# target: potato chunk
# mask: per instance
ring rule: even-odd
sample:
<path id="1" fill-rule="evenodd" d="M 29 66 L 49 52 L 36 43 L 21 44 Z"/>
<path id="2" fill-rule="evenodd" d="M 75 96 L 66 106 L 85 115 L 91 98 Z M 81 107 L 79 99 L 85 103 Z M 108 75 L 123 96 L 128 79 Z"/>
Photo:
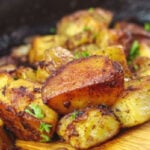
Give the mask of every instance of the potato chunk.
<path id="1" fill-rule="evenodd" d="M 71 36 L 79 33 L 88 29 L 89 30 L 98 32 L 102 27 L 104 28 L 108 26 L 110 23 L 112 19 L 112 13 L 109 11 L 103 10 L 105 9 L 96 8 L 91 11 L 89 10 L 84 10 L 78 11 L 74 13 L 64 17 L 58 22 L 57 26 L 57 30 L 58 34 L 62 34 L 64 35 Z"/>
<path id="2" fill-rule="evenodd" d="M 120 126 L 120 124 L 112 113 L 108 109 L 103 106 L 98 107 L 100 108 L 87 108 L 81 111 L 76 111 L 72 113 L 68 114 L 61 119 L 58 125 L 57 131 L 58 135 L 59 135 L 63 138 L 74 147 L 81 149 L 86 149 L 99 144 L 109 139 L 118 133 Z"/>
<path id="3" fill-rule="evenodd" d="M 84 59 L 80 59 L 73 61 L 60 69 L 55 75 L 48 78 L 43 87 L 42 92 L 43 101 L 49 106 L 55 110 L 60 113 L 65 114 L 74 110 L 75 109 L 83 108 L 88 106 L 102 104 L 106 104 L 110 105 L 114 104 L 118 97 L 122 92 L 123 90 L 124 76 L 123 71 L 121 65 L 117 63 L 112 61 L 106 57 L 98 56 L 92 56 Z"/>
<path id="4" fill-rule="evenodd" d="M 22 79 L 14 80 L 9 75 L 5 74 L 0 74 L 0 80 L 2 84 L 0 86 L 0 116 L 4 122 L 7 128 L 13 132 L 19 139 L 28 140 L 40 141 L 44 142 L 48 142 L 52 136 L 54 132 L 56 123 L 57 121 L 57 114 L 51 109 L 47 107 L 49 106 L 44 105 L 41 98 L 41 85 L 37 83 L 31 82 L 32 81 Z"/>
<path id="5" fill-rule="evenodd" d="M 149 120 L 150 118 L 150 76 L 146 77 L 145 77 L 134 80 L 132 80 L 126 83 L 126 88 L 123 94 L 114 105 L 113 108 L 113 110 L 115 114 L 121 122 L 122 123 L 122 127 L 130 127 L 138 125 L 143 123 Z"/>
<path id="6" fill-rule="evenodd" d="M 34 38 L 29 51 L 29 62 L 32 63 L 33 63 L 44 60 L 45 58 L 45 51 L 49 49 L 63 45 L 66 38 L 64 36 L 50 35 L 46 35 L 44 36 L 39 36 Z"/>

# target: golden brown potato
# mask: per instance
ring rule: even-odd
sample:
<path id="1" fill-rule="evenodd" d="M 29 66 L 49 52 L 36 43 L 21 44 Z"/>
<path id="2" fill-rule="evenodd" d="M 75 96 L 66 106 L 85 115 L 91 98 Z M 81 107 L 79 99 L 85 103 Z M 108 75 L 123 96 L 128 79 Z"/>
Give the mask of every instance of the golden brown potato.
<path id="1" fill-rule="evenodd" d="M 125 90 L 123 94 L 114 105 L 113 107 L 113 111 L 120 121 L 122 125 L 122 127 L 130 127 L 138 125 L 143 123 L 149 120 L 150 118 L 150 76 L 145 77 L 139 78 L 135 80 L 131 80 L 128 82 L 126 82 L 126 85 Z"/>
<path id="2" fill-rule="evenodd" d="M 118 132 L 120 128 L 120 124 L 110 110 L 104 106 L 100 106 L 99 108 L 87 108 L 80 111 L 76 111 L 72 113 L 68 114 L 61 119 L 58 124 L 57 132 L 65 141 L 69 143 L 74 147 L 78 149 L 86 149 L 97 145 L 111 138 L 118 133 Z"/>
<path id="3" fill-rule="evenodd" d="M 105 56 L 106 56 L 110 58 L 112 60 L 120 63 L 123 67 L 125 74 L 125 76 L 129 77 L 130 76 L 130 72 L 128 67 L 125 53 L 123 47 L 120 45 L 116 45 L 107 47 L 102 49 L 94 47 L 94 44 L 92 48 L 92 45 L 88 45 L 90 46 L 86 46 L 81 49 L 76 50 L 75 53 L 75 57 L 77 53 L 79 57 L 83 57 L 82 56 L 84 53 L 88 55 L 87 56 L 97 55 L 102 56 L 100 55 Z M 82 50 L 83 49 L 85 50 Z"/>
<path id="4" fill-rule="evenodd" d="M 146 76 L 150 76 L 150 58 L 146 57 L 137 57 L 133 62 L 131 65 L 131 68 L 134 76 L 137 77 Z"/>
<path id="5" fill-rule="evenodd" d="M 4 132 L 3 126 L 3 122 L 0 118 L 0 150 L 10 150 L 14 148 L 14 147 L 11 140 L 9 138 L 5 131 Z"/>
<path id="6" fill-rule="evenodd" d="M 32 81 L 36 81 L 36 71 L 29 67 L 25 67 L 21 66 L 22 67 L 18 67 L 12 74 L 15 80 L 16 79 L 26 79 Z"/>
<path id="7" fill-rule="evenodd" d="M 6 74 L 0 74 L 0 82 L 2 83 L 0 86 L 0 116 L 4 122 L 6 126 L 10 130 L 20 139 L 27 140 L 31 140 L 45 142 L 49 141 L 53 134 L 55 129 L 55 127 L 57 120 L 57 114 L 51 109 L 44 105 L 41 99 L 41 85 L 37 83 L 32 82 L 28 80 L 21 79 L 15 80 L 8 75 Z"/>
<path id="8" fill-rule="evenodd" d="M 48 77 L 61 66 L 65 64 L 74 59 L 74 57 L 72 53 L 66 49 L 65 49 L 61 47 L 55 47 L 57 48 L 53 48 L 45 51 L 45 59 L 44 61 L 40 61 L 36 63 L 37 70 L 36 71 L 36 81 L 40 82 L 41 83 L 45 82 L 45 81 L 47 78 Z"/>
<path id="9" fill-rule="evenodd" d="M 46 36 L 42 36 L 36 37 L 34 38 L 32 44 L 31 43 L 31 48 L 29 52 L 29 62 L 32 63 L 33 63 L 44 60 L 45 58 L 45 52 L 46 50 L 60 46 L 62 46 L 64 43 L 66 39 L 64 36 L 58 35 L 60 36 L 56 35 L 44 35 Z"/>
<path id="10" fill-rule="evenodd" d="M 109 26 L 110 23 L 112 19 L 112 13 L 103 9 L 97 8 L 90 10 L 84 10 L 78 11 L 74 13 L 64 17 L 58 22 L 57 27 L 57 33 L 65 35 L 70 36 L 77 34 L 86 30 L 94 31 L 95 32 L 99 32 L 102 27 L 104 28 Z"/>
<path id="11" fill-rule="evenodd" d="M 75 50 L 74 49 L 79 47 L 80 46 L 89 44 L 95 42 L 96 34 L 95 34 L 90 31 L 85 31 L 83 32 L 82 32 L 70 37 L 70 38 L 67 39 L 64 45 L 67 49 L 71 50 Z"/>
<path id="12" fill-rule="evenodd" d="M 55 142 L 48 144 L 44 143 L 40 143 L 31 141 L 25 141 L 17 140 L 16 142 L 16 146 L 20 148 L 22 149 L 20 150 L 77 150 L 70 145 L 64 142 Z"/>
<path id="13" fill-rule="evenodd" d="M 103 49 L 109 46 L 118 45 L 122 45 L 125 52 L 125 53 L 127 57 L 129 52 L 133 39 L 133 37 L 129 34 L 126 32 L 121 31 L 119 30 L 103 28 L 97 35 L 96 38 L 96 44 L 102 49 Z"/>
<path id="14" fill-rule="evenodd" d="M 60 69 L 59 69 L 55 75 L 48 78 L 43 87 L 42 94 L 43 100 L 47 105 L 55 110 L 60 113 L 65 114 L 74 110 L 75 109 L 83 108 L 88 106 L 101 104 L 105 104 L 112 105 L 117 100 L 118 96 L 122 93 L 123 89 L 123 84 L 124 76 L 123 71 L 121 65 L 117 63 L 112 61 L 106 57 L 98 56 L 93 56 L 86 58 L 73 61 Z"/>
<path id="15" fill-rule="evenodd" d="M 150 38 L 149 41 L 145 40 L 140 41 L 139 44 L 139 55 L 138 56 L 142 57 L 146 57 L 150 58 Z"/>

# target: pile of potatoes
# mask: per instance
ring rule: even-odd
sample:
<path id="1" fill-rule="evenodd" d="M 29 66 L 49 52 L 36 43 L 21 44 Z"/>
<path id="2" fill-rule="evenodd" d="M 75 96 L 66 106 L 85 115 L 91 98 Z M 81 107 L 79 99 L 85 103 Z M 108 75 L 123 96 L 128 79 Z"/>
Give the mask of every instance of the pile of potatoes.
<path id="1" fill-rule="evenodd" d="M 113 17 L 112 12 L 99 8 L 90 8 L 90 9 L 78 11 L 64 17 L 58 21 L 55 34 L 38 36 L 34 36 L 31 41 L 24 45 L 13 48 L 9 56 L 5 56 L 0 59 L 0 145 L 0 149 L 13 149 L 15 146 L 24 150 L 45 150 L 50 149 L 54 150 L 63 149 L 69 150 L 84 149 L 88 149 L 98 145 L 113 137 L 123 128 L 129 128 L 143 123 L 150 120 L 150 32 L 140 26 L 133 23 L 121 22 L 117 22 L 112 29 L 109 26 Z M 13 142 L 5 129 L 7 128 L 14 138 Z"/>

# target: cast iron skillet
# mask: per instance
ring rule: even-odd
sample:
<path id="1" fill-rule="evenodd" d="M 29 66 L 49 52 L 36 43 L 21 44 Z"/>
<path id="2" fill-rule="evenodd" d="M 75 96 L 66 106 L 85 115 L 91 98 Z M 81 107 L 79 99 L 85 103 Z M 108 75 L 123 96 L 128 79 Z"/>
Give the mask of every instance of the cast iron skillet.
<path id="1" fill-rule="evenodd" d="M 50 27 L 55 26 L 58 19 L 67 14 L 76 10 L 85 8 L 94 7 L 102 7 L 114 11 L 115 15 L 114 21 L 124 19 L 122 20 L 138 21 L 138 23 L 142 23 L 150 21 L 150 0 L 0 0 L 0 55 L 7 54 L 12 46 L 15 46 L 23 43 L 25 37 L 30 36 L 36 34 L 44 34 L 49 33 Z"/>

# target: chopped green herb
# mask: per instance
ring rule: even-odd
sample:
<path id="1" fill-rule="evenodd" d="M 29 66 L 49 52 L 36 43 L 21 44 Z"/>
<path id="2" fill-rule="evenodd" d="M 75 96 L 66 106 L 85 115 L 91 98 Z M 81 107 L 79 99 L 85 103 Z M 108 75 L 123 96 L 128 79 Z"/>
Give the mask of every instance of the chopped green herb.
<path id="1" fill-rule="evenodd" d="M 88 10 L 88 12 L 92 13 L 93 11 L 94 13 L 94 8 L 92 7 L 91 6 Z"/>
<path id="2" fill-rule="evenodd" d="M 87 51 L 83 51 L 81 52 L 77 52 L 75 53 L 75 57 L 76 59 L 89 57 L 90 56 L 88 52 Z"/>
<path id="3" fill-rule="evenodd" d="M 18 80 L 18 78 L 16 76 L 12 79 L 17 80 Z"/>
<path id="4" fill-rule="evenodd" d="M 25 112 L 39 119 L 45 118 L 44 117 L 44 115 L 41 108 L 37 105 L 35 104 L 31 104 L 30 103 L 29 108 L 25 109 Z"/>
<path id="5" fill-rule="evenodd" d="M 50 33 L 56 33 L 56 28 L 54 27 L 52 27 L 49 29 Z"/>
<path id="6" fill-rule="evenodd" d="M 87 32 L 85 31 L 90 31 L 91 30 L 90 27 L 86 26 L 85 26 L 83 30 L 83 31 Z"/>
<path id="7" fill-rule="evenodd" d="M 47 142 L 51 141 L 50 137 L 44 134 L 42 134 L 41 137 L 42 138 L 41 142 Z"/>
<path id="8" fill-rule="evenodd" d="M 79 111 L 75 111 L 71 114 L 71 118 L 74 119 L 76 118 L 79 113 Z"/>
<path id="9" fill-rule="evenodd" d="M 149 32 L 150 32 L 150 23 L 145 23 L 144 25 L 144 29 Z"/>
<path id="10" fill-rule="evenodd" d="M 135 71 L 139 69 L 139 66 L 135 64 L 133 67 Z"/>
<path id="11" fill-rule="evenodd" d="M 129 65 L 139 54 L 139 49 L 140 45 L 139 47 L 139 42 L 135 40 L 132 45 L 129 53 L 128 60 Z"/>
<path id="12" fill-rule="evenodd" d="M 39 131 L 40 129 L 41 132 L 45 132 L 44 131 L 48 133 L 49 133 L 51 128 L 52 128 L 52 125 L 48 124 L 42 122 L 40 125 Z"/>

